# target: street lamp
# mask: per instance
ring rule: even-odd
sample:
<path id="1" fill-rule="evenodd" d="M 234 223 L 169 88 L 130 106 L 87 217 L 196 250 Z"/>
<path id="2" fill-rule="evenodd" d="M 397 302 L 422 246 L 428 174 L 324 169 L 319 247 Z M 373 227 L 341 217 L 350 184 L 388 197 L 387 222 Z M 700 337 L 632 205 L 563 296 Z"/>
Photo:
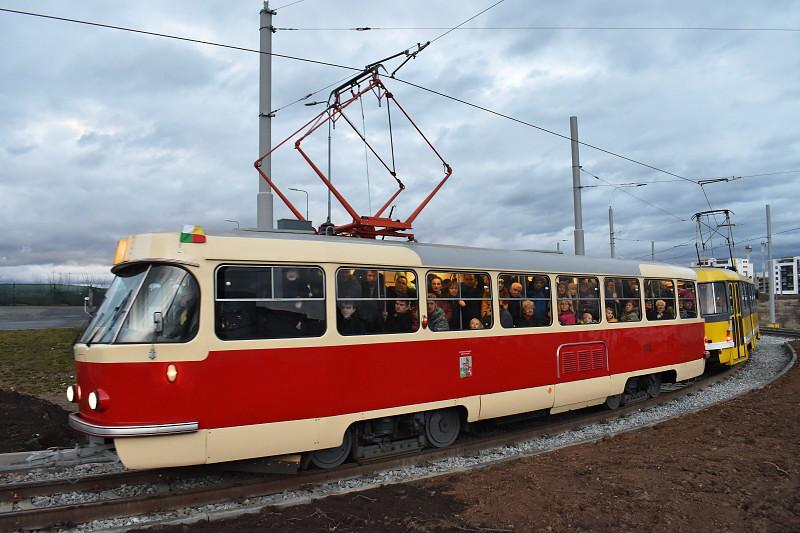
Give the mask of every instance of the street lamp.
<path id="1" fill-rule="evenodd" d="M 305 193 L 306 197 L 306 220 L 310 219 L 309 218 L 309 195 L 307 191 L 306 190 L 290 187 L 288 187 L 288 190 Z"/>

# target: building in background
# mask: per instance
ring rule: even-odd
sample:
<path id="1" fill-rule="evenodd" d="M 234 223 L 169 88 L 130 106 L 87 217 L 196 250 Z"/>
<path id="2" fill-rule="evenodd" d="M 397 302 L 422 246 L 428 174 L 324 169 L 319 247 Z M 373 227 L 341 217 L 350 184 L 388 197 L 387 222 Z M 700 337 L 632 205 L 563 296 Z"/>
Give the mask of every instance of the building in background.
<path id="1" fill-rule="evenodd" d="M 800 294 L 800 256 L 794 256 L 777 259 L 773 261 L 773 277 L 775 285 L 775 294 L 792 295 L 796 295 Z"/>
<path id="2" fill-rule="evenodd" d="M 693 267 L 705 267 L 726 268 L 730 269 L 732 264 L 730 259 L 721 260 L 723 259 L 708 258 L 710 259 L 702 259 L 698 262 L 694 262 L 690 265 Z M 735 258 L 736 271 L 741 274 L 754 280 L 754 273 L 753 266 L 750 260 L 746 258 Z"/>

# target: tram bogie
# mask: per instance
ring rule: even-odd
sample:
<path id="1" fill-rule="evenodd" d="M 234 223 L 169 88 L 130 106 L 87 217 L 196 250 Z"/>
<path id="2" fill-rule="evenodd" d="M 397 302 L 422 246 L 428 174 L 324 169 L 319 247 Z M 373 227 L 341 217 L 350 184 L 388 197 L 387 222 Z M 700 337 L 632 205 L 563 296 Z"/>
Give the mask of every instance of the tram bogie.
<path id="1" fill-rule="evenodd" d="M 426 447 L 448 447 L 471 422 L 536 412 L 555 413 L 658 393 L 660 383 L 692 378 L 704 372 L 703 319 L 678 313 L 696 304 L 694 271 L 662 264 L 444 246 L 274 233 L 248 237 L 209 237 L 205 243 L 180 243 L 175 233 L 138 235 L 126 239 L 113 269 L 117 276 L 102 306 L 75 348 L 77 381 L 72 394 L 80 409 L 69 421 L 78 431 L 114 439 L 121 459 L 130 469 L 212 463 L 304 452 L 307 463 L 329 469 L 352 457 L 359 460 Z"/>

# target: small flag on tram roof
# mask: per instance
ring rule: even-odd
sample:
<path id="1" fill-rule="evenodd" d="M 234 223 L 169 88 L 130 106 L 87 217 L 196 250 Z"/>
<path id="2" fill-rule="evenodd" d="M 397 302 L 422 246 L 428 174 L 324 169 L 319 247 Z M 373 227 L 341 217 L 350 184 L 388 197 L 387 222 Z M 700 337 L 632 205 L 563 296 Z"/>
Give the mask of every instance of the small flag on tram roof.
<path id="1" fill-rule="evenodd" d="M 206 243 L 206 236 L 203 230 L 200 226 L 184 225 L 180 238 L 180 243 Z"/>

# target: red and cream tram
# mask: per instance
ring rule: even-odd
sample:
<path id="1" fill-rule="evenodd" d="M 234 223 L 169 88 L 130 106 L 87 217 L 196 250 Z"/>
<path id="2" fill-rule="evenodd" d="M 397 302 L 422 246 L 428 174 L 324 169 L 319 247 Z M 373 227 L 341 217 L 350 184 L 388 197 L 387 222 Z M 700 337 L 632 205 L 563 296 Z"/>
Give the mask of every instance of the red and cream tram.
<path id="1" fill-rule="evenodd" d="M 129 469 L 211 463 L 303 452 L 319 467 L 335 467 L 350 456 L 361 458 L 399 449 L 450 445 L 466 423 L 532 411 L 559 412 L 605 403 L 612 408 L 634 397 L 658 394 L 661 382 L 684 381 L 704 371 L 704 324 L 702 318 L 680 316 L 681 299 L 695 299 L 695 274 L 691 269 L 660 264 L 520 251 L 506 251 L 273 232 L 239 232 L 234 236 L 214 236 L 183 243 L 178 233 L 136 234 L 119 242 L 113 270 L 115 279 L 101 307 L 75 347 L 77 379 L 67 396 L 80 404 L 69 425 L 87 434 L 114 439 L 117 453 Z"/>

